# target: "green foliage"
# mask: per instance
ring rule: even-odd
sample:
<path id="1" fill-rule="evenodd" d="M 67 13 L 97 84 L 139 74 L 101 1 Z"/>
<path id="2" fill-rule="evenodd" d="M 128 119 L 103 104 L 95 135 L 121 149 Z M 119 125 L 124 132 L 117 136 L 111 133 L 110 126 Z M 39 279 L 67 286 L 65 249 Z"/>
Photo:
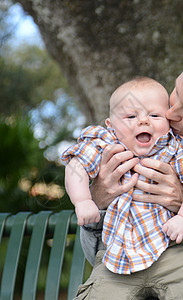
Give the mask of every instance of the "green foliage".
<path id="1" fill-rule="evenodd" d="M 73 139 L 73 131 L 76 127 L 72 121 L 79 117 L 77 109 L 72 103 L 72 99 L 66 95 L 61 101 L 62 94 L 69 93 L 68 85 L 60 71 L 59 67 L 48 55 L 45 49 L 41 49 L 36 46 L 31 46 L 21 45 L 19 49 L 14 49 L 4 44 L 13 33 L 9 31 L 10 25 L 5 18 L 8 16 L 8 6 L 3 16 L 3 23 L 2 20 L 2 4 L 8 0 L 3 0 L 0 4 L 0 41 L 0 45 L 4 46 L 0 53 L 0 138 L 1 142 L 0 153 L 0 211 L 15 213 L 21 211 L 30 211 L 37 212 L 41 210 L 49 210 L 58 211 L 62 209 L 74 209 L 64 188 L 64 167 L 57 165 L 54 161 L 50 162 L 46 160 L 45 150 L 49 150 L 50 145 L 55 146 L 69 136 L 69 140 Z M 18 267 L 18 275 L 16 279 L 16 289 L 17 293 L 21 290 L 26 262 L 27 252 L 27 245 L 30 240 L 26 238 L 22 247 L 20 263 Z M 38 289 L 40 290 L 44 287 L 46 275 L 45 258 L 49 253 L 48 245 L 45 245 L 45 249 L 42 259 L 42 265 L 38 282 Z M 64 266 L 64 271 L 63 275 L 65 279 L 63 286 L 64 288 L 68 283 L 68 272 L 67 265 L 71 255 L 68 254 Z M 34 192 L 39 184 L 48 189 L 49 193 L 44 193 Z M 50 103 L 54 104 L 55 114 L 49 114 L 49 109 L 45 109 L 45 105 Z M 54 198 L 52 191 L 52 187 L 60 188 L 61 194 Z M 40 129 L 45 133 L 41 138 L 35 139 L 37 126 L 39 133 Z M 7 246 L 5 238 L 1 246 L 1 253 L 3 254 Z M 40 145 L 43 140 L 45 146 L 40 149 Z M 0 276 L 1 278 L 2 261 L 0 267 Z M 38 118 L 33 120 L 34 113 Z M 40 111 L 43 107 L 44 114 Z M 51 134 L 54 138 L 50 139 Z M 71 251 L 69 247 L 68 253 Z"/>
<path id="2" fill-rule="evenodd" d="M 1 166 L 0 173 L 0 196 L 2 200 L 0 204 L 1 211 L 8 211 L 15 212 L 23 210 L 30 210 L 36 212 L 40 210 L 51 209 L 55 211 L 65 208 L 73 208 L 64 189 L 64 167 L 59 167 L 54 163 L 48 162 L 45 158 L 45 150 L 49 150 L 50 145 L 55 146 L 69 135 L 72 140 L 72 130 L 67 128 L 72 122 L 72 113 L 66 113 L 69 108 L 67 101 L 71 104 L 71 97 L 64 97 L 65 100 L 60 102 L 56 100 L 64 91 L 60 89 L 56 91 L 61 85 L 67 91 L 67 85 L 56 64 L 50 58 L 44 49 L 40 49 L 34 46 L 20 48 L 14 52 L 8 52 L 0 57 L 0 110 L 1 114 L 0 125 L 0 136 L 1 140 L 0 157 Z M 37 184 L 41 184 L 46 185 L 51 188 L 54 184 L 63 189 L 63 195 L 56 198 L 45 193 L 33 195 L 30 192 L 32 187 Z M 34 137 L 37 125 L 39 131 L 45 132 L 42 138 L 36 139 Z M 49 108 L 44 106 L 47 104 L 50 108 L 50 102 L 54 108 L 55 115 L 49 113 Z M 25 116 L 28 115 L 31 117 L 16 117 L 17 112 Z M 23 181 L 29 183 L 27 188 L 22 187 Z M 45 140 L 45 146 L 40 149 L 39 144 Z M 48 99 L 55 100 L 55 103 L 44 100 L 42 99 Z M 34 106 L 35 107 L 30 114 L 30 108 Z M 38 117 L 34 120 L 33 116 L 35 113 Z M 49 139 L 53 134 L 54 138 Z M 44 114 L 40 109 L 44 109 Z M 41 103 L 38 107 L 39 101 Z M 72 111 L 72 104 L 70 108 Z"/>
<path id="3" fill-rule="evenodd" d="M 8 186 L 13 188 L 17 183 L 20 177 L 21 176 L 26 175 L 28 170 L 35 167 L 39 167 L 41 164 L 42 153 L 38 146 L 38 143 L 33 136 L 33 132 L 30 128 L 28 119 L 17 118 L 17 119 L 12 118 L 6 119 L 0 119 L 0 138 L 1 142 L 0 153 L 0 166 L 1 164 L 0 173 L 1 183 L 4 187 Z"/>
<path id="4" fill-rule="evenodd" d="M 4 58 L 0 57 L 0 96 L 1 100 L 0 105 L 0 112 L 7 115 L 13 113 L 17 112 L 24 107 L 25 109 L 25 103 L 29 104 L 32 92 L 32 81 L 31 74 L 24 70 L 21 65 L 17 66 L 8 62 L 6 62 Z"/>
<path id="5" fill-rule="evenodd" d="M 0 173 L 0 210 L 5 212 L 7 211 L 16 212 L 26 210 L 37 212 L 41 210 L 49 210 L 58 211 L 61 209 L 71 209 L 73 208 L 67 195 L 64 188 L 64 167 L 62 166 L 58 167 L 55 163 L 49 163 L 44 159 L 43 152 L 39 147 L 39 142 L 34 138 L 28 118 L 18 118 L 12 117 L 5 119 L 1 118 L 0 123 L 0 137 L 1 141 L 0 154 L 0 166 L 1 164 Z M 41 184 L 49 190 L 42 194 L 38 192 L 35 195 L 31 193 L 31 188 L 37 184 Z M 51 193 L 49 192 L 54 188 L 60 188 L 62 192 L 54 195 L 55 192 Z M 24 186 L 28 182 L 28 187 Z"/>
<path id="6" fill-rule="evenodd" d="M 18 111 L 26 111 L 40 103 L 43 100 L 55 100 L 55 91 L 62 86 L 67 90 L 67 84 L 57 64 L 50 58 L 45 50 L 35 46 L 24 46 L 14 51 L 8 51 L 0 57 L 0 100 L 1 98 L 0 107 L 0 112 L 5 115 L 13 114 Z"/>
<path id="7" fill-rule="evenodd" d="M 0 207 L 1 211 L 6 211 L 17 212 L 23 210 L 30 210 L 36 212 L 40 210 L 51 209 L 55 211 L 62 209 L 73 208 L 64 189 L 64 167 L 56 164 L 52 155 L 51 160 L 49 153 L 56 152 L 57 144 L 67 138 L 73 139 L 73 131 L 76 127 L 75 122 L 78 117 L 78 110 L 73 104 L 73 100 L 69 95 L 69 90 L 68 85 L 57 64 L 48 54 L 46 50 L 35 45 L 20 45 L 20 47 L 11 47 L 10 41 L 13 31 L 11 13 L 9 9 L 12 6 L 11 1 L 3 0 L 0 5 L 0 27 L 2 30 L 0 37 L 3 47 L 0 52 L 0 136 L 1 140 L 0 157 L 1 168 L 0 169 Z M 59 191 L 58 196 L 53 195 L 58 188 Z"/>
<path id="8" fill-rule="evenodd" d="M 44 163 L 42 151 L 38 148 L 38 143 L 35 139 L 29 125 L 29 120 L 24 118 L 19 117 L 19 118 L 12 117 L 10 118 L 0 118 L 0 138 L 1 142 L 0 153 L 0 194 L 1 200 L 0 205 L 1 211 L 13 211 L 13 212 L 25 209 L 26 208 L 26 199 L 28 196 L 19 186 L 19 182 L 21 178 L 26 177 L 30 177 L 32 169 L 37 169 L 42 167 Z"/>
<path id="9" fill-rule="evenodd" d="M 10 24 L 9 20 L 10 14 L 10 7 L 12 6 L 12 2 L 9 0 L 1 0 L 0 5 L 0 54 L 4 47 L 3 47 L 5 43 L 12 35 L 14 30 L 14 26 L 10 26 L 13 24 Z"/>

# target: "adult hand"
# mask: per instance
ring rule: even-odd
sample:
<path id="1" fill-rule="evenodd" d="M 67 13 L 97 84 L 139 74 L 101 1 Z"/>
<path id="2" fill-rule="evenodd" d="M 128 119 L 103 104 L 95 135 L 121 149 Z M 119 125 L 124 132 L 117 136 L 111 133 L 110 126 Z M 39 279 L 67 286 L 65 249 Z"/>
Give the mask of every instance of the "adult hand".
<path id="1" fill-rule="evenodd" d="M 142 166 L 139 164 L 134 167 L 134 171 L 156 182 L 158 184 L 150 184 L 140 180 L 137 181 L 136 187 L 141 190 L 149 194 L 138 195 L 136 194 L 133 195 L 133 200 L 139 201 L 146 202 L 156 203 L 165 207 L 174 212 L 178 211 L 182 203 L 183 199 L 183 188 L 177 176 L 170 165 L 166 163 L 148 158 L 146 158 L 141 161 Z"/>
<path id="2" fill-rule="evenodd" d="M 170 124 L 175 134 L 183 135 L 183 73 L 182 73 L 177 77 L 175 87 L 170 96 L 170 103 L 171 107 L 167 112 L 166 117 L 170 120 Z"/>
<path id="3" fill-rule="evenodd" d="M 100 166 L 100 170 L 98 176 L 93 182 L 91 186 L 91 190 L 92 198 L 95 202 L 99 209 L 103 209 L 107 208 L 110 203 L 118 196 L 130 190 L 137 182 L 138 178 L 138 174 L 134 174 L 130 180 L 126 184 L 120 185 L 120 180 L 121 176 L 131 169 L 139 162 L 139 158 L 133 158 L 133 153 L 130 151 L 123 151 L 125 150 L 123 146 L 118 144 L 119 145 L 110 145 L 105 148 L 103 152 Z"/>

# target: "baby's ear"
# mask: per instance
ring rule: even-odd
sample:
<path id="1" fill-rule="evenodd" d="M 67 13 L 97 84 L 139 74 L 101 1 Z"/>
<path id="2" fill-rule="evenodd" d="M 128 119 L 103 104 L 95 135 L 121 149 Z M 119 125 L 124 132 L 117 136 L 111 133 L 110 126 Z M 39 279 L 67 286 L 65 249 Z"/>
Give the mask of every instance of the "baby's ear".
<path id="1" fill-rule="evenodd" d="M 107 118 L 105 121 L 105 125 L 108 127 L 111 127 L 110 118 Z"/>

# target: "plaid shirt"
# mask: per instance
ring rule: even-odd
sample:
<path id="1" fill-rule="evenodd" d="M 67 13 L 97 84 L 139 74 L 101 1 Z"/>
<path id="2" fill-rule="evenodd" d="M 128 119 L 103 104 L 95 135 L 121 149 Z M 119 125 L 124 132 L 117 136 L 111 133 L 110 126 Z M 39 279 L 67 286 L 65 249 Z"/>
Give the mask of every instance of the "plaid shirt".
<path id="1" fill-rule="evenodd" d="M 104 256 L 103 261 L 106 267 L 114 273 L 123 274 L 128 274 L 142 270 L 152 265 L 166 249 L 169 243 L 169 239 L 167 235 L 162 232 L 162 225 L 171 218 L 174 214 L 165 208 L 157 204 L 132 201 L 132 193 L 138 193 L 142 194 L 142 191 L 132 188 L 129 192 L 117 197 L 109 206 L 105 215 L 102 235 L 103 241 L 107 249 Z M 106 145 L 120 143 L 115 134 L 114 130 L 110 128 L 106 129 L 100 126 L 88 126 L 82 133 L 78 140 L 78 144 L 71 147 L 62 154 L 62 161 L 68 163 L 73 156 L 76 156 L 85 168 L 91 179 L 95 178 L 99 171 L 99 167 L 102 153 Z M 171 129 L 167 135 L 158 138 L 155 144 L 147 154 L 143 156 L 162 161 L 170 164 L 183 183 L 183 148 L 182 139 L 178 136 L 175 137 Z M 122 184 L 128 181 L 132 177 L 132 172 L 128 171 L 121 179 Z M 152 181 L 140 175 L 139 179 L 151 183 Z"/>

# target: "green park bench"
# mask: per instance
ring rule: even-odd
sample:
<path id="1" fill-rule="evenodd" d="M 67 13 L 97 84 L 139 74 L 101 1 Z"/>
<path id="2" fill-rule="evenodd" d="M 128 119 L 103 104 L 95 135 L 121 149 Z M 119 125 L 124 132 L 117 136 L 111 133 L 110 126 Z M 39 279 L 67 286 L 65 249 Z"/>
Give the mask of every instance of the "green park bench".
<path id="1" fill-rule="evenodd" d="M 29 212 L 20 212 L 16 214 L 0 213 L 0 246 L 2 242 L 3 239 L 9 239 L 8 244 L 3 265 L 3 269 L 0 280 L 0 300 L 7 300 L 14 299 L 15 287 L 18 266 L 24 238 L 28 236 L 29 237 L 29 243 L 25 265 L 25 269 L 23 277 L 22 292 L 21 300 L 31 300 L 36 299 L 38 277 L 44 244 L 47 239 L 51 239 L 52 244 L 47 264 L 47 273 L 44 291 L 44 299 L 49 300 L 53 300 L 60 299 L 59 294 L 62 270 L 66 246 L 66 242 L 68 234 L 75 234 L 74 250 L 73 250 L 71 266 L 69 272 L 70 272 L 67 299 L 72 300 L 76 293 L 79 284 L 83 282 L 83 277 L 85 265 L 85 258 L 80 244 L 79 231 L 79 226 L 77 226 L 76 217 L 73 211 L 66 210 L 58 213 L 54 213 L 49 211 L 42 211 L 36 214 L 33 214 Z M 1 251 L 1 246 L 0 248 L 0 261 L 2 258 Z"/>

